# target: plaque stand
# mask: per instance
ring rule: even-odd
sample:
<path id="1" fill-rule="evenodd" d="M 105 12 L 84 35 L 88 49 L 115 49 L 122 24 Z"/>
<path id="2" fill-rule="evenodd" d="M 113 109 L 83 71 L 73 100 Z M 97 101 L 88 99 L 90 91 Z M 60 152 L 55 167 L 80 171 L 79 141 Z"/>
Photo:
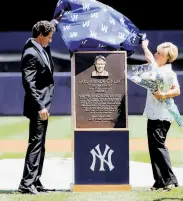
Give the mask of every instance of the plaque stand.
<path id="1" fill-rule="evenodd" d="M 127 93 L 126 52 L 120 51 L 86 51 L 84 52 L 75 52 L 71 59 L 72 85 L 72 112 L 73 132 L 74 130 L 72 149 L 73 147 L 74 171 L 74 183 L 72 186 L 72 192 L 91 192 L 124 191 L 131 191 L 131 186 L 129 183 L 129 133 L 128 126 Z"/>

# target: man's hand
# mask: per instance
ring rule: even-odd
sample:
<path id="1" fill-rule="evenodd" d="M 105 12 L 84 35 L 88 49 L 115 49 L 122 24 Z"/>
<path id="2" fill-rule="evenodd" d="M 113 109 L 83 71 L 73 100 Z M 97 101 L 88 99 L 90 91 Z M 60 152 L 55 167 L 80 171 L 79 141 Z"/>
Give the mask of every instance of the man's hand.
<path id="1" fill-rule="evenodd" d="M 63 15 L 64 11 L 63 9 L 61 12 L 60 10 L 59 14 L 58 12 L 56 16 L 53 17 L 55 18 L 51 20 L 51 24 L 52 22 L 56 28 Z"/>
<path id="2" fill-rule="evenodd" d="M 156 98 L 161 100 L 166 99 L 166 97 L 165 93 L 163 93 L 160 89 L 160 88 L 157 89 L 159 90 L 153 93 L 153 94 Z"/>
<path id="3" fill-rule="evenodd" d="M 50 114 L 48 112 L 46 108 L 45 108 L 40 111 L 39 112 L 39 113 L 41 120 L 47 120 Z"/>
<path id="4" fill-rule="evenodd" d="M 62 17 L 64 13 L 64 10 L 61 10 L 61 11 L 57 13 L 57 15 L 53 18 L 59 22 Z"/>

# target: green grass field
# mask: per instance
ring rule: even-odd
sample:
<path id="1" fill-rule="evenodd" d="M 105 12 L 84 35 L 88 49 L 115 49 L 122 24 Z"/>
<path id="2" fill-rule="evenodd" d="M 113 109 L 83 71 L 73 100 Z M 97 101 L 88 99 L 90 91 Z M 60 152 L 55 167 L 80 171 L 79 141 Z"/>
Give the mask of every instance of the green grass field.
<path id="1" fill-rule="evenodd" d="M 29 120 L 24 117 L 0 117 L 0 140 L 28 140 L 28 126 Z M 50 117 L 47 135 L 47 139 L 71 139 L 72 135 L 72 124 L 70 116 L 54 116 Z M 129 123 L 130 139 L 146 139 L 146 125 L 147 119 L 142 116 L 129 116 Z M 145 162 L 149 163 L 150 161 L 149 155 L 147 151 L 130 151 L 130 159 L 134 161 Z M 178 167 L 183 167 L 183 151 L 170 151 L 170 155 L 173 166 Z M 180 131 L 180 130 L 174 122 L 168 134 L 168 138 L 177 138 L 183 141 L 183 136 Z M 26 153 L 15 153 L 9 152 L 11 153 L 0 153 L 0 159 L 11 158 L 24 158 Z M 47 157 L 53 156 L 70 157 L 73 155 L 70 153 L 46 153 Z"/>
<path id="2" fill-rule="evenodd" d="M 35 195 L 23 195 L 10 191 L 0 191 L 0 200 L 3 201 L 97 201 L 149 201 L 183 201 L 183 188 L 180 188 L 174 189 L 170 192 L 162 193 L 164 192 L 147 192 L 145 188 L 135 188 L 130 192 L 120 192 L 112 193 L 108 192 L 98 193 L 59 193 L 61 192 L 53 193 L 49 193 L 33 196 Z M 7 193 L 9 194 L 4 194 Z"/>
<path id="3" fill-rule="evenodd" d="M 36 196 L 30 195 L 22 195 L 14 191 L 0 191 L 0 201 L 97 201 L 139 201 L 183 201 L 183 188 L 178 188 L 174 189 L 170 192 L 166 193 L 158 192 L 147 192 L 147 188 L 133 188 L 131 192 L 120 192 L 112 193 L 108 192 L 100 193 L 65 193 L 61 192 L 41 194 Z M 0 140 L 28 140 L 28 120 L 23 117 L 0 117 Z M 50 117 L 50 120 L 47 135 L 47 139 L 71 139 L 72 135 L 72 128 L 71 117 L 61 116 L 54 117 Z M 129 121 L 130 139 L 146 139 L 146 119 L 141 116 L 129 116 Z M 149 163 L 150 162 L 149 155 L 147 151 L 130 151 L 130 160 Z M 179 167 L 183 167 L 183 152 L 179 151 L 170 151 L 171 160 L 173 166 Z M 174 122 L 169 133 L 167 138 L 177 138 L 181 140 L 183 139 L 183 135 L 181 134 L 179 129 Z M 25 158 L 25 153 L 11 153 L 0 153 L 0 159 L 11 158 Z M 73 155 L 70 153 L 51 153 L 47 152 L 46 157 L 58 156 L 59 157 L 70 157 Z"/>
<path id="4" fill-rule="evenodd" d="M 147 135 L 146 133 L 147 123 L 147 119 L 145 117 L 141 116 L 131 116 L 133 115 L 129 116 L 129 126 L 130 138 L 143 138 L 145 139 Z M 173 122 L 170 129 L 168 133 L 168 138 L 176 138 L 183 139 L 183 134 L 178 126 L 175 122 Z"/>
<path id="5" fill-rule="evenodd" d="M 27 140 L 28 138 L 28 126 L 29 120 L 24 117 L 0 117 L 0 140 Z M 71 117 L 69 116 L 52 116 L 54 117 L 50 117 L 47 135 L 47 139 L 70 139 L 72 135 L 72 126 Z M 142 116 L 129 116 L 129 123 L 130 139 L 137 138 L 146 138 L 146 118 Z M 174 122 L 169 132 L 168 137 L 169 138 L 178 138 L 183 139 L 183 136 L 175 122 Z"/>
<path id="6" fill-rule="evenodd" d="M 28 138 L 28 128 L 29 120 L 24 117 L 0 117 L 0 140 L 27 140 Z M 49 122 L 49 124 L 47 134 L 47 139 L 70 139 L 72 135 L 72 128 L 71 117 L 59 116 L 53 116 L 55 117 L 50 117 Z"/>

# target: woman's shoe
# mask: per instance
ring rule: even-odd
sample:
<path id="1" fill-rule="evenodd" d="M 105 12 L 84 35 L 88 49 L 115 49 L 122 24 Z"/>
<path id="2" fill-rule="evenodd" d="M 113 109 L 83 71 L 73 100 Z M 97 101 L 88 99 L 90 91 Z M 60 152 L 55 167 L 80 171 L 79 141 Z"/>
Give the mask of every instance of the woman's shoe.
<path id="1" fill-rule="evenodd" d="M 168 184 L 170 185 L 166 185 L 163 189 L 163 192 L 168 192 L 172 190 L 172 189 L 176 187 L 176 185 L 174 184 Z"/>
<path id="2" fill-rule="evenodd" d="M 147 190 L 151 191 L 157 191 L 161 188 L 157 188 L 152 186 L 152 187 Z"/>

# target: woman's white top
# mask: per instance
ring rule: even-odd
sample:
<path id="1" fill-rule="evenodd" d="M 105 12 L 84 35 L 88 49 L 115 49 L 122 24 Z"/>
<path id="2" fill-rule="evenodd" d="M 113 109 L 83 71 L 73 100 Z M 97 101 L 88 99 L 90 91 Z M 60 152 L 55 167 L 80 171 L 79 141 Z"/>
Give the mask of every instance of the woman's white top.
<path id="1" fill-rule="evenodd" d="M 147 93 L 146 104 L 145 106 L 144 113 L 143 115 L 152 120 L 165 120 L 171 122 L 173 121 L 173 118 L 166 107 L 165 103 L 163 101 L 159 101 L 152 93 L 148 88 Z M 162 92 L 166 92 L 170 90 L 173 86 L 178 86 L 179 88 L 179 84 L 178 82 L 176 73 L 172 70 L 172 66 L 171 64 L 167 64 L 161 67 L 157 67 L 160 72 L 162 73 L 164 78 L 165 78 L 165 82 L 160 86 L 160 88 Z"/>

